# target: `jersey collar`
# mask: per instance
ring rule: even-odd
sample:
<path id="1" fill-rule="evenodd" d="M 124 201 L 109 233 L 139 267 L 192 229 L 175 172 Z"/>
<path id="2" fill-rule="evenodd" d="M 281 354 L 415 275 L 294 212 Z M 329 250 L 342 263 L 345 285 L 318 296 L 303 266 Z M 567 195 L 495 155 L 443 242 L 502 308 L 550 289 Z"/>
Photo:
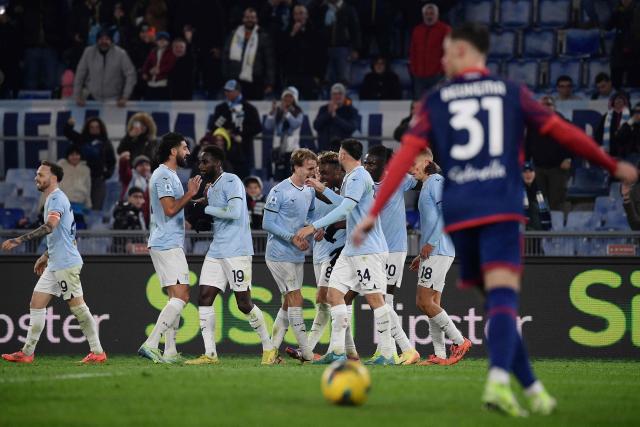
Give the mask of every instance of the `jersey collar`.
<path id="1" fill-rule="evenodd" d="M 454 76 L 454 78 L 459 78 L 468 76 L 474 74 L 478 74 L 481 76 L 487 76 L 490 74 L 489 70 L 485 67 L 471 67 L 463 70 L 459 73 Z"/>
<path id="2" fill-rule="evenodd" d="M 297 190 L 302 191 L 304 190 L 304 185 L 301 187 L 299 187 L 293 183 L 290 177 L 288 178 L 287 179 L 291 185 L 297 189 Z"/>

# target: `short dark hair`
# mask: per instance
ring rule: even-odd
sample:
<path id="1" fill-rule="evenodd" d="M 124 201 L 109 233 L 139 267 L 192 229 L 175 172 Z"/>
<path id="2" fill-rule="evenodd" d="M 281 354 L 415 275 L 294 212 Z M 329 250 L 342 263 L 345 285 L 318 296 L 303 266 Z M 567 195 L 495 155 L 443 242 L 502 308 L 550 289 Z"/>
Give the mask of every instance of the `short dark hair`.
<path id="1" fill-rule="evenodd" d="M 341 167 L 340 166 L 338 158 L 338 153 L 337 153 L 333 151 L 323 151 L 318 154 L 318 163 L 321 164 L 328 164 L 333 165 L 337 167 Z"/>
<path id="2" fill-rule="evenodd" d="M 41 162 L 41 166 L 45 166 L 49 167 L 52 174 L 56 176 L 57 180 L 58 183 L 62 181 L 63 180 L 64 172 L 62 167 L 55 163 L 51 162 L 45 160 Z"/>
<path id="3" fill-rule="evenodd" d="M 556 81 L 556 85 L 558 85 L 560 82 L 567 81 L 571 83 L 573 86 L 573 80 L 570 76 L 566 75 L 562 75 L 558 77 Z"/>
<path id="4" fill-rule="evenodd" d="M 182 134 L 174 132 L 169 132 L 161 137 L 161 141 L 159 145 L 157 155 L 159 163 L 163 163 L 167 161 L 171 153 L 172 148 L 179 147 L 182 141 L 186 141 L 186 138 Z"/>
<path id="5" fill-rule="evenodd" d="M 130 188 L 127 193 L 128 197 L 129 197 L 136 193 L 140 193 L 144 194 L 144 192 L 141 188 L 134 186 Z"/>
<path id="6" fill-rule="evenodd" d="M 595 78 L 595 83 L 597 84 L 603 82 L 607 82 L 611 81 L 611 80 L 610 76 L 606 73 L 605 72 L 601 72 L 597 74 Z"/>
<path id="7" fill-rule="evenodd" d="M 225 159 L 225 154 L 223 150 L 219 147 L 214 145 L 210 145 L 203 148 L 202 152 L 210 155 L 215 159 L 219 160 L 220 162 L 224 163 Z"/>
<path id="8" fill-rule="evenodd" d="M 77 153 L 81 155 L 82 157 L 82 152 L 81 148 L 77 145 L 75 144 L 71 144 L 67 149 L 65 154 L 65 158 L 67 158 L 73 153 Z"/>
<path id="9" fill-rule="evenodd" d="M 463 40 L 469 43 L 477 49 L 481 53 L 486 55 L 488 53 L 490 45 L 490 34 L 487 27 L 478 23 L 465 23 L 454 28 L 449 37 L 453 40 Z"/>
<path id="10" fill-rule="evenodd" d="M 346 151 L 353 159 L 358 160 L 362 159 L 363 150 L 363 146 L 361 142 L 352 138 L 343 140 L 340 144 L 340 148 Z"/>
<path id="11" fill-rule="evenodd" d="M 373 156 L 375 156 L 381 158 L 385 163 L 390 159 L 393 154 L 393 150 L 381 144 L 379 144 L 369 148 L 368 153 L 368 155 Z"/>

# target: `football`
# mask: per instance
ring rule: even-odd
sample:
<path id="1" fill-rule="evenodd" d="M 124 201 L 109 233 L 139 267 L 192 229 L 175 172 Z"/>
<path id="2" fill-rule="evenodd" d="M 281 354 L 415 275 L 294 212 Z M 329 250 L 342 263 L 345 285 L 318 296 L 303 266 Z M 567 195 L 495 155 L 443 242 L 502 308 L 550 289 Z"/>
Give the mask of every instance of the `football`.
<path id="1" fill-rule="evenodd" d="M 331 403 L 339 405 L 361 405 L 365 403 L 368 397 L 371 381 L 369 371 L 361 363 L 354 361 L 346 360 L 334 362 L 326 368 L 322 376 L 321 385 L 322 392 L 325 398 Z"/>

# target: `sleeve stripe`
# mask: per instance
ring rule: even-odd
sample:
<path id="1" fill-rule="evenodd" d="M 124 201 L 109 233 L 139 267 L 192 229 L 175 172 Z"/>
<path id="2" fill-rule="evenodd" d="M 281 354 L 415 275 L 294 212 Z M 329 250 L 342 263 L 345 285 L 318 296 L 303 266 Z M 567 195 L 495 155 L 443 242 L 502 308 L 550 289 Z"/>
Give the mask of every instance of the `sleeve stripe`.
<path id="1" fill-rule="evenodd" d="M 49 211 L 47 215 L 48 216 L 55 216 L 53 217 L 61 218 L 62 214 L 61 212 L 57 211 Z"/>
<path id="2" fill-rule="evenodd" d="M 264 210 L 274 213 L 278 213 L 280 212 L 269 209 L 265 207 Z"/>
<path id="3" fill-rule="evenodd" d="M 356 203 L 359 203 L 359 200 L 357 200 L 351 197 L 347 196 L 344 197 L 352 200 Z"/>
<path id="4" fill-rule="evenodd" d="M 243 198 L 239 196 L 235 196 L 230 198 L 226 201 L 229 201 L 235 199 L 241 199 Z"/>

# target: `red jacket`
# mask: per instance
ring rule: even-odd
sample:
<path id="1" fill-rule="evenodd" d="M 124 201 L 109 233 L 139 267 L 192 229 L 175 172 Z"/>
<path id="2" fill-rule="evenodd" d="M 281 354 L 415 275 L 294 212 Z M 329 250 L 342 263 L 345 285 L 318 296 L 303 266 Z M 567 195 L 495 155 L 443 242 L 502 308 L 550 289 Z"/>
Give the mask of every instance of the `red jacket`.
<path id="1" fill-rule="evenodd" d="M 169 72 L 171 71 L 175 64 L 176 59 L 172 51 L 170 46 L 165 49 L 162 55 L 159 66 L 159 73 L 155 76 L 155 80 L 158 81 L 168 79 Z M 147 81 L 153 80 L 153 76 L 149 73 L 152 67 L 156 66 L 158 49 L 154 48 L 149 54 L 142 68 L 142 74 L 148 77 Z"/>
<path id="2" fill-rule="evenodd" d="M 445 38 L 451 31 L 451 27 L 443 22 L 439 21 L 432 26 L 428 26 L 424 23 L 418 24 L 413 30 L 411 40 L 409 57 L 411 74 L 416 77 L 423 78 L 431 77 L 443 73 L 443 69 L 441 61 L 444 53 L 443 48 L 443 42 Z"/>

